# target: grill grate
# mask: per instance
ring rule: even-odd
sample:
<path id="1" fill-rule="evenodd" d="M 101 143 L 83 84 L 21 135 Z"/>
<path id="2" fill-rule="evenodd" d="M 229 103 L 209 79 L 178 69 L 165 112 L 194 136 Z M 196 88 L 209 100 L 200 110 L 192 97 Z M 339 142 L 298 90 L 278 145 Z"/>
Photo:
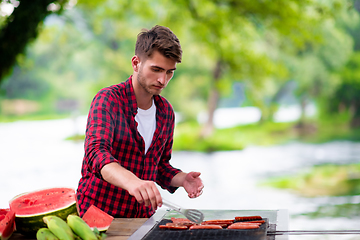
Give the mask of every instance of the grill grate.
<path id="1" fill-rule="evenodd" d="M 181 240 L 204 240 L 223 239 L 230 240 L 234 239 L 249 240 L 266 240 L 266 232 L 267 224 L 262 224 L 260 228 L 258 229 L 241 230 L 229 229 L 215 230 L 217 229 L 193 230 L 170 230 L 160 229 L 158 225 L 163 225 L 167 223 L 172 221 L 168 219 L 162 219 L 142 240 L 158 240 L 162 239 Z"/>

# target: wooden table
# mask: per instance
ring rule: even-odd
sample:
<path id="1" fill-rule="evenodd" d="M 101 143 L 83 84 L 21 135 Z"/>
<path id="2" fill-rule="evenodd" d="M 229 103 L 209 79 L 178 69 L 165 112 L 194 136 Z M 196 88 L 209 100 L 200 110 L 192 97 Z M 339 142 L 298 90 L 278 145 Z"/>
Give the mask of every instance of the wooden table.
<path id="1" fill-rule="evenodd" d="M 147 218 L 115 218 L 112 223 L 110 227 L 106 233 L 107 235 L 107 240 L 125 240 L 129 238 L 138 228 L 146 222 Z M 35 238 L 27 238 L 22 235 L 18 233 L 14 233 L 11 237 L 10 240 L 35 240 Z"/>
<path id="2" fill-rule="evenodd" d="M 141 226 L 145 223 L 148 218 L 115 218 L 112 223 L 110 227 L 106 233 L 108 237 L 105 239 L 112 240 L 123 240 L 127 239 Z"/>

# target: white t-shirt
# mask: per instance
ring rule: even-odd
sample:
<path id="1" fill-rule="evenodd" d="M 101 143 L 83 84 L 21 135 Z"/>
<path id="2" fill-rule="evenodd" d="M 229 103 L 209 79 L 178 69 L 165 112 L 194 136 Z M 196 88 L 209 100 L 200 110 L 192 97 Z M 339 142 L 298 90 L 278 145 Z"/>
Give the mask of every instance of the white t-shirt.
<path id="1" fill-rule="evenodd" d="M 156 107 L 153 99 L 152 104 L 152 105 L 149 109 L 145 110 L 139 108 L 137 109 L 138 111 L 135 117 L 135 119 L 138 124 L 137 129 L 142 137 L 143 137 L 145 144 L 145 153 L 146 155 L 147 151 L 151 144 L 152 140 L 156 127 Z"/>

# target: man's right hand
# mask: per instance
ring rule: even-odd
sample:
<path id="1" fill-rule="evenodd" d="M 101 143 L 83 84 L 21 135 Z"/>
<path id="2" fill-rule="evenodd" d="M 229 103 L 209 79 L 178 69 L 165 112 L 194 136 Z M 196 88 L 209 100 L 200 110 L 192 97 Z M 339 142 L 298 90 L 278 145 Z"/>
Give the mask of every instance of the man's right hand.
<path id="1" fill-rule="evenodd" d="M 162 200 L 161 195 L 155 184 L 156 183 L 152 181 L 144 180 L 140 179 L 130 171 L 126 169 L 119 164 L 114 162 L 113 162 L 104 166 L 101 170 L 101 174 L 104 180 L 116 186 L 124 189 L 128 191 L 130 195 L 134 196 L 139 203 L 143 203 L 147 206 L 151 205 L 154 210 L 162 206 Z"/>
<path id="2" fill-rule="evenodd" d="M 127 185 L 128 188 L 126 189 L 129 193 L 130 195 L 134 196 L 139 203 L 144 203 L 146 207 L 147 206 L 151 205 L 153 209 L 154 210 L 155 210 L 162 205 L 162 199 L 161 195 L 154 182 L 152 181 L 142 180 L 138 178 L 136 179 L 131 179 Z"/>

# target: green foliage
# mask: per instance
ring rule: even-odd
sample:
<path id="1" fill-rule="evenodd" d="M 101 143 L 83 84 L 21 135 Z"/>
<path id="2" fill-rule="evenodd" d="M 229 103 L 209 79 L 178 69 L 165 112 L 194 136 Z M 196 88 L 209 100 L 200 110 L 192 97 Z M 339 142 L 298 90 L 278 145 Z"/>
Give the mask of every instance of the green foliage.
<path id="1" fill-rule="evenodd" d="M 355 52 L 344 67 L 339 74 L 342 80 L 335 90 L 334 97 L 329 100 L 328 107 L 332 113 L 337 113 L 340 111 L 344 111 L 349 110 L 351 113 L 350 127 L 355 128 L 360 127 L 360 52 Z"/>
<path id="2" fill-rule="evenodd" d="M 228 96 L 235 81 L 241 81 L 246 90 L 246 104 L 258 106 L 262 112 L 263 120 L 269 120 L 278 107 L 279 94 L 290 79 L 297 82 L 299 100 L 314 100 L 318 102 L 331 97 L 343 80 L 343 67 L 352 53 L 352 46 L 359 46 L 355 37 L 359 23 L 359 14 L 348 4 L 352 2 L 335 0 L 325 1 L 316 0 L 266 1 L 203 0 L 199 1 L 186 0 L 174 1 L 165 0 L 143 1 L 117 0 L 95 1 L 79 1 L 74 8 L 63 11 L 61 16 L 49 15 L 41 28 L 36 41 L 29 45 L 25 55 L 18 57 L 12 74 L 3 80 L 0 90 L 4 99 L 15 99 L 24 98 L 41 102 L 41 112 L 58 114 L 58 102 L 73 101 L 77 103 L 77 110 L 85 114 L 95 93 L 104 87 L 124 81 L 131 73 L 130 59 L 134 53 L 134 45 L 138 32 L 143 28 L 149 28 L 156 24 L 168 26 L 179 36 L 184 51 L 183 62 L 179 64 L 173 80 L 163 92 L 164 96 L 170 100 L 175 110 L 182 113 L 186 120 L 196 119 L 198 113 L 205 110 L 208 106 L 209 93 L 215 89 L 219 93 L 221 98 Z M 20 8 L 16 8 L 14 14 L 18 13 Z M 355 68 L 348 71 L 354 74 Z M 218 72 L 216 66 L 220 66 Z M 63 7 L 65 2 L 61 1 Z"/>
<path id="3" fill-rule="evenodd" d="M 184 122 L 177 125 L 175 130 L 173 150 L 178 151 L 195 151 L 208 152 L 219 151 L 240 150 L 250 145 L 265 145 L 280 144 L 291 140 L 296 137 L 292 131 L 292 124 L 286 123 L 267 123 L 260 126 L 257 124 L 253 124 L 247 125 L 224 129 L 216 129 L 211 137 L 204 138 L 200 137 L 201 127 L 197 122 Z"/>
<path id="4" fill-rule="evenodd" d="M 285 189 L 289 189 L 300 195 L 308 197 L 327 196 L 335 196 L 358 195 L 360 194 L 360 164 L 338 165 L 329 164 L 325 165 L 321 165 L 315 166 L 308 170 L 294 175 L 275 177 L 268 179 L 264 185 Z"/>
<path id="5" fill-rule="evenodd" d="M 345 204 L 329 204 L 318 207 L 315 211 L 298 214 L 292 216 L 292 217 L 305 216 L 306 216 L 313 219 L 320 218 L 350 218 L 356 218 L 359 216 L 360 212 L 360 205 L 357 203 L 347 203 Z"/>
<path id="6" fill-rule="evenodd" d="M 39 28 L 44 19 L 52 12 L 47 9 L 50 3 L 58 3 L 61 11 L 67 0 L 33 0 L 31 1 L 18 1 L 21 3 L 6 20 L 6 22 L 1 26 L 0 37 L 0 83 L 7 74 L 8 74 L 15 63 L 18 55 L 24 53 L 25 50 L 28 43 L 37 37 Z"/>

